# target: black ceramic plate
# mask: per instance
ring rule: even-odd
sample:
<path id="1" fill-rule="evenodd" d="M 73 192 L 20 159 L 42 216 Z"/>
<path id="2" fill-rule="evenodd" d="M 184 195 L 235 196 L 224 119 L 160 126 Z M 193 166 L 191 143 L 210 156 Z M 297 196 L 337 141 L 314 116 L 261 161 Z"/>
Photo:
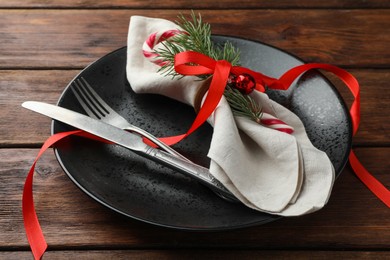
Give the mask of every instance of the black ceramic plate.
<path id="1" fill-rule="evenodd" d="M 279 217 L 254 211 L 239 204 L 232 204 L 221 199 L 207 188 L 184 176 L 132 153 L 120 147 L 74 137 L 65 146 L 57 149 L 55 155 L 66 173 L 78 187 L 100 203 L 124 215 L 150 223 L 171 228 L 194 230 L 221 230 L 263 224 Z M 126 48 L 122 48 L 103 57 L 86 68 L 77 76 L 86 78 L 107 103 L 132 123 L 158 136 L 166 136 L 184 133 L 189 127 L 195 117 L 195 113 L 192 108 L 162 96 L 147 94 L 134 94 L 126 79 Z M 338 175 L 345 165 L 351 144 L 351 125 L 348 112 L 340 96 L 331 84 L 317 72 L 306 73 L 289 91 L 267 91 L 270 97 L 290 109 L 301 118 L 314 145 L 328 154 Z M 270 76 L 277 77 L 290 68 L 303 63 L 299 59 L 273 47 L 256 42 L 230 37 L 214 36 L 215 42 L 220 43 L 229 40 L 241 50 L 242 65 Z M 212 132 L 210 125 L 205 125 L 174 148 L 198 164 L 208 166 L 209 162 L 207 155 Z M 83 112 L 68 86 L 59 99 L 58 105 L 77 111 Z M 52 132 L 55 133 L 72 129 L 64 124 L 53 121 Z"/>

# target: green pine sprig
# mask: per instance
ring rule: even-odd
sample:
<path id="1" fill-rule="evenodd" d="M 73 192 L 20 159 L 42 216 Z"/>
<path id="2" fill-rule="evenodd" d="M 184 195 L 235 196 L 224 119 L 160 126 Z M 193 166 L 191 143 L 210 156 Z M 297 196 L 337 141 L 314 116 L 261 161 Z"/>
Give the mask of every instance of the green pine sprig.
<path id="1" fill-rule="evenodd" d="M 172 37 L 162 43 L 163 46 L 154 51 L 166 62 L 159 70 L 159 72 L 165 75 L 174 78 L 178 76 L 183 77 L 174 70 L 174 58 L 176 54 L 185 51 L 195 51 L 206 55 L 216 60 L 225 60 L 229 62 L 234 66 L 239 65 L 240 51 L 234 47 L 232 43 L 228 42 L 224 43 L 222 46 L 214 44 L 211 38 L 211 26 L 208 24 L 203 22 L 201 15 L 196 16 L 192 11 L 190 20 L 187 20 L 183 15 L 179 15 L 176 22 L 183 32 Z M 248 117 L 260 124 L 261 112 L 261 108 L 252 97 L 243 94 L 236 89 L 227 86 L 225 90 L 224 94 L 232 110 L 235 115 Z M 211 75 L 200 75 L 199 79 L 205 79 Z"/>
<path id="2" fill-rule="evenodd" d="M 224 95 L 232 109 L 234 115 L 239 116 L 248 117 L 257 123 L 261 123 L 262 112 L 262 108 L 254 99 L 247 95 L 244 95 L 238 90 L 229 86 L 227 86 L 225 90 Z"/>
<path id="3" fill-rule="evenodd" d="M 211 26 L 208 24 L 203 22 L 201 15 L 199 13 L 198 18 L 192 11 L 191 16 L 191 20 L 187 20 L 183 15 L 179 15 L 177 23 L 181 28 L 183 33 L 178 34 L 162 43 L 163 46 L 155 51 L 167 63 L 161 67 L 159 71 L 166 75 L 173 76 L 171 77 L 182 76 L 175 72 L 173 65 L 175 54 L 185 51 L 195 51 L 206 55 L 216 60 L 225 60 L 230 62 L 233 66 L 238 65 L 240 54 L 239 50 L 233 46 L 230 42 L 226 42 L 223 46 L 216 46 L 211 39 Z M 207 76 L 201 76 L 201 78 L 206 78 Z"/>

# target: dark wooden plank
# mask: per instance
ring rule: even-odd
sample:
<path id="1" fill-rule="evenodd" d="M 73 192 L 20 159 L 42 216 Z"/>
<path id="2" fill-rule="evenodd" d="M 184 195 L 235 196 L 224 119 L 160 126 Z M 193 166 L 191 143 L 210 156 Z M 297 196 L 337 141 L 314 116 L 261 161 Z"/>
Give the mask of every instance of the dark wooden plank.
<path id="1" fill-rule="evenodd" d="M 39 162 L 36 170 L 34 191 L 37 212 L 51 250 L 92 248 L 118 249 L 144 248 L 219 249 L 308 249 L 323 250 L 365 249 L 390 250 L 390 220 L 387 207 L 379 201 L 361 184 L 348 167 L 336 181 L 333 193 L 327 206 L 318 212 L 309 215 L 293 218 L 285 218 L 263 226 L 220 232 L 188 232 L 156 227 L 120 216 L 95 202 L 77 188 L 63 173 L 51 152 L 47 152 Z M 21 196 L 24 179 L 38 151 L 37 149 L 0 149 L 0 189 L 2 193 L 0 200 L 0 228 L 1 232 L 0 241 L 1 248 L 26 249 L 27 243 L 24 232 L 21 213 Z M 362 162 L 375 176 L 386 184 L 390 183 L 389 167 L 390 148 L 361 148 L 356 150 L 357 156 L 361 158 Z"/>
<path id="2" fill-rule="evenodd" d="M 50 119 L 27 110 L 21 107 L 21 103 L 28 100 L 33 100 L 44 101 L 55 104 L 64 88 L 77 74 L 79 70 L 52 70 L 48 71 L 22 70 L 6 70 L 0 72 L 0 76 L 2 83 L 0 85 L 0 125 L 5 126 L 0 129 L 0 146 L 4 147 L 39 146 L 50 134 Z M 390 125 L 389 114 L 384 111 L 390 111 L 390 96 L 386 95 L 390 78 L 389 70 L 350 70 L 360 82 L 362 91 L 361 96 L 361 111 L 362 117 L 360 129 L 354 141 L 356 145 L 389 145 Z M 341 91 L 350 105 L 352 99 L 345 87 L 335 81 Z"/>
<path id="3" fill-rule="evenodd" d="M 94 250 L 74 251 L 49 251 L 45 253 L 44 258 L 51 259 L 82 259 L 86 260 L 109 259 L 157 259 L 161 260 L 182 259 L 243 259 L 241 260 L 249 259 L 322 259 L 385 259 L 390 257 L 390 252 L 370 251 L 298 251 L 250 250 L 177 250 L 170 249 L 166 250 L 110 250 L 98 251 Z M 22 251 L 10 252 L 0 252 L 0 258 L 14 260 L 31 259 L 31 253 Z"/>
<path id="4" fill-rule="evenodd" d="M 236 0 L 202 1 L 180 0 L 161 1 L 145 0 L 135 0 L 131 1 L 121 0 L 82 1 L 70 0 L 52 0 L 48 1 L 38 0 L 15 0 L 13 1 L 4 1 L 0 2 L 0 7 L 3 8 L 129 8 L 152 9 L 162 8 L 183 9 L 187 8 L 190 9 L 204 8 L 219 9 L 230 9 L 237 8 L 241 9 L 248 8 L 367 8 L 390 7 L 389 1 L 383 0 L 372 0 L 368 1 L 360 0 L 335 0 L 321 1 L 299 0 L 288 1 L 288 0 L 273 1 L 259 0 L 255 1 L 249 0 L 236 1 Z"/>
<path id="5" fill-rule="evenodd" d="M 213 33 L 242 37 L 265 42 L 283 49 L 296 55 L 309 62 L 325 62 L 343 66 L 388 67 L 390 63 L 390 54 L 388 50 L 390 43 L 390 34 L 385 32 L 384 28 L 390 28 L 390 9 L 368 10 L 314 10 L 237 10 L 201 10 L 204 20 L 212 24 Z M 174 20 L 182 10 L 96 10 L 92 12 L 88 10 L 41 10 L 0 10 L 0 24 L 4 25 L 0 29 L 0 43 L 2 47 L 2 54 L 0 68 L 80 68 L 110 51 L 126 45 L 126 41 L 129 17 L 133 15 L 144 15 L 152 17 L 159 17 Z"/>

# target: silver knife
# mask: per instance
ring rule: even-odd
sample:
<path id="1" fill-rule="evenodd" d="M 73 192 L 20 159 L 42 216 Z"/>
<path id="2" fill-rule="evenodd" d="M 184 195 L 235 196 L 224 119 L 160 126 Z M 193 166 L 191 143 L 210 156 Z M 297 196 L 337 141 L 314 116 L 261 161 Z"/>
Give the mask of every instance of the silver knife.
<path id="1" fill-rule="evenodd" d="M 47 116 L 58 121 L 62 122 L 100 137 L 124 147 L 140 155 L 178 171 L 186 175 L 194 178 L 207 186 L 226 199 L 234 201 L 238 201 L 238 199 L 229 191 L 214 177 L 210 173 L 208 169 L 160 150 L 152 147 L 144 143 L 141 136 L 130 132 L 125 131 L 119 128 L 68 109 L 46 103 L 34 101 L 26 101 L 21 105 L 25 108 Z"/>

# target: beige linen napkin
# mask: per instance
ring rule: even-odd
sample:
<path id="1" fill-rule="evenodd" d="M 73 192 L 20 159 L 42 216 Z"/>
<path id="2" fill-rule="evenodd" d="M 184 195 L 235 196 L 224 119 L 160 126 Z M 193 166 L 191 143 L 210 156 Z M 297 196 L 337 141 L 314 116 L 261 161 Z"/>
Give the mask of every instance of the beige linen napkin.
<path id="1" fill-rule="evenodd" d="M 210 172 L 247 206 L 260 211 L 285 216 L 292 216 L 305 214 L 322 208 L 328 200 L 334 180 L 334 169 L 326 154 L 313 146 L 307 136 L 303 125 L 297 116 L 279 104 L 269 99 L 266 94 L 254 91 L 251 95 L 263 106 L 263 111 L 277 117 L 294 128 L 294 133 L 290 135 L 258 124 L 246 118 L 234 116 L 224 96 L 208 121 L 214 128 L 210 149 L 208 155 L 211 159 L 210 166 Z M 188 76 L 178 79 L 164 76 L 157 72 L 159 66 L 152 63 L 143 56 L 142 49 L 143 44 L 150 34 L 178 28 L 175 24 L 167 20 L 134 16 L 130 20 L 127 55 L 127 76 L 132 89 L 138 93 L 152 93 L 164 95 L 193 106 L 196 94 L 202 83 L 194 77 Z"/>

